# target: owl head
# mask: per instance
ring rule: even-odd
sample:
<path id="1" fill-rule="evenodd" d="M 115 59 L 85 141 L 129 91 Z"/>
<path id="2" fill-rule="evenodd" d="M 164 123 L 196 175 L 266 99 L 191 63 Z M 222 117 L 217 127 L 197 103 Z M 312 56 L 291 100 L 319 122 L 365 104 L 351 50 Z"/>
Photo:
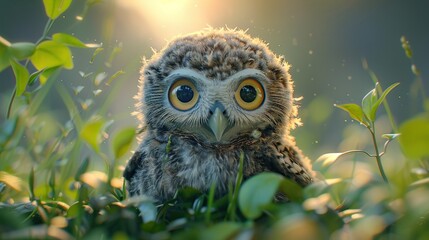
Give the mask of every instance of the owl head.
<path id="1" fill-rule="evenodd" d="M 160 130 L 171 134 L 193 139 L 208 146 L 223 146 L 249 139 L 262 137 L 267 132 L 287 135 L 289 129 L 297 123 L 296 110 L 293 100 L 293 83 L 288 72 L 289 66 L 282 57 L 276 56 L 263 41 L 251 37 L 242 31 L 223 29 L 210 29 L 203 31 L 175 38 L 168 45 L 145 62 L 141 72 L 140 87 L 137 99 L 138 115 L 144 125 L 150 130 Z"/>

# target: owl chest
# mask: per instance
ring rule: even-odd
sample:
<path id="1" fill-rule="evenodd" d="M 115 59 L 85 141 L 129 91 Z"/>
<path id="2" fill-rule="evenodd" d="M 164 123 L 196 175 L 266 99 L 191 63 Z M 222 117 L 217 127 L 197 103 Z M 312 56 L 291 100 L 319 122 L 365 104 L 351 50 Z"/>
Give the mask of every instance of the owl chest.
<path id="1" fill-rule="evenodd" d="M 218 189 L 225 190 L 229 184 L 234 182 L 238 171 L 239 154 L 232 152 L 220 154 L 214 151 L 192 147 L 181 148 L 168 156 L 168 163 L 164 164 L 164 171 L 167 175 L 171 175 L 174 182 L 181 186 L 189 186 L 204 191 L 208 189 L 213 183 L 216 183 Z"/>

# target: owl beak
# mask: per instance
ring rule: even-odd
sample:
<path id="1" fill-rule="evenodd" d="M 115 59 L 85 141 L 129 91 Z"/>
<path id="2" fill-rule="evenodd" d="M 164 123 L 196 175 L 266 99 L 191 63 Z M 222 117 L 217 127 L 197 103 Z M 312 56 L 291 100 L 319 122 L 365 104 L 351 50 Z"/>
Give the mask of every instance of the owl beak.
<path id="1" fill-rule="evenodd" d="M 216 108 L 214 112 L 210 117 L 208 121 L 208 125 L 209 127 L 212 131 L 217 141 L 220 141 L 221 140 L 226 128 L 227 128 L 228 124 L 228 119 L 225 117 L 220 108 Z"/>

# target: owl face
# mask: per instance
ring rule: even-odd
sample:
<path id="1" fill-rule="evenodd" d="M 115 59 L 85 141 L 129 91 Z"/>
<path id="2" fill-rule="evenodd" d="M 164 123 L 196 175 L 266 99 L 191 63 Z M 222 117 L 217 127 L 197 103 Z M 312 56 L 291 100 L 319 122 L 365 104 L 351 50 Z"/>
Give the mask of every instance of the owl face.
<path id="1" fill-rule="evenodd" d="M 208 142 L 224 144 L 230 142 L 233 138 L 244 134 L 248 134 L 258 128 L 262 128 L 266 127 L 268 117 L 266 113 L 267 103 L 265 100 L 267 94 L 265 90 L 271 81 L 260 71 L 255 69 L 246 69 L 242 70 L 222 81 L 209 79 L 200 73 L 190 69 L 176 69 L 165 80 L 166 84 L 164 100 L 164 105 L 167 105 L 166 110 L 170 118 L 170 122 L 174 122 L 177 130 L 181 130 L 185 133 L 191 133 Z"/>
<path id="2" fill-rule="evenodd" d="M 177 39 L 150 60 L 143 69 L 142 86 L 140 90 L 140 108 L 147 126 L 152 129 L 162 129 L 171 133 L 187 137 L 191 137 L 207 144 L 223 145 L 232 143 L 243 138 L 258 138 L 263 130 L 269 127 L 275 128 L 279 131 L 286 131 L 294 122 L 294 111 L 292 103 L 292 89 L 287 70 L 288 66 L 266 48 L 266 45 L 242 33 L 234 31 L 222 33 L 193 35 Z"/>

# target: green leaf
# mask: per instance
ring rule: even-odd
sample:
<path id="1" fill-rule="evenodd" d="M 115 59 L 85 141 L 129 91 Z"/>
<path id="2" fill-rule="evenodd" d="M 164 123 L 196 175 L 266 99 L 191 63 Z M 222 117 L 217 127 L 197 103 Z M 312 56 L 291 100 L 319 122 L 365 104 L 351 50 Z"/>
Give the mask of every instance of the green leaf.
<path id="1" fill-rule="evenodd" d="M 400 84 L 398 83 L 394 83 L 385 90 L 383 92 L 380 97 L 374 104 L 372 107 L 370 114 L 370 115 L 375 121 L 376 115 L 376 113 L 380 105 L 384 100 L 389 93 L 394 88 Z"/>
<path id="2" fill-rule="evenodd" d="M 230 239 L 234 239 L 235 234 L 242 228 L 241 224 L 236 222 L 222 222 L 211 226 L 206 229 L 201 231 L 200 229 L 199 233 L 201 238 L 199 239 L 212 240 L 219 240 Z"/>
<path id="3" fill-rule="evenodd" d="M 74 177 L 75 181 L 80 181 L 81 179 L 81 175 L 85 173 L 87 171 L 89 164 L 89 159 L 88 157 L 84 159 L 80 165 Z"/>
<path id="4" fill-rule="evenodd" d="M 13 43 L 9 48 L 9 50 L 10 54 L 18 60 L 22 60 L 32 56 L 36 49 L 36 45 L 34 43 L 26 42 L 20 42 L 16 43 Z"/>
<path id="5" fill-rule="evenodd" d="M 404 122 L 400 127 L 399 130 L 402 133 L 399 137 L 399 141 L 403 151 L 405 155 L 411 158 L 416 159 L 420 159 L 425 157 L 429 157 L 429 114 L 422 114 Z"/>
<path id="6" fill-rule="evenodd" d="M 372 122 L 376 121 L 375 120 L 375 115 L 374 117 L 371 113 L 373 107 L 377 100 L 377 92 L 375 88 L 368 92 L 362 100 L 362 109 L 366 117 Z M 376 86 L 377 88 L 378 83 L 377 82 Z"/>
<path id="7" fill-rule="evenodd" d="M 91 120 L 85 124 L 80 132 L 80 137 L 84 140 L 92 147 L 94 151 L 99 152 L 99 145 L 101 142 L 101 136 L 105 121 L 101 119 L 95 119 Z"/>
<path id="8" fill-rule="evenodd" d="M 12 59 L 10 59 L 10 63 L 14 73 L 16 81 L 16 94 L 17 96 L 21 96 L 25 91 L 29 78 L 29 73 L 27 69 L 23 66 L 19 64 L 19 63 Z"/>
<path id="9" fill-rule="evenodd" d="M 111 76 L 106 83 L 106 85 L 107 85 L 109 86 L 113 80 L 117 78 L 121 75 L 125 73 L 123 70 L 120 70 L 118 71 Z"/>
<path id="10" fill-rule="evenodd" d="M 77 38 L 71 35 L 64 33 L 55 33 L 57 34 L 53 34 L 52 37 L 53 41 L 60 43 L 62 43 L 69 46 L 75 47 L 86 48 L 87 46 L 81 41 Z"/>
<path id="11" fill-rule="evenodd" d="M 36 197 L 34 191 L 34 168 L 32 167 L 30 171 L 29 178 L 29 187 L 30 201 L 33 201 L 35 198 Z"/>
<path id="12" fill-rule="evenodd" d="M 298 202 L 302 202 L 304 200 L 303 193 L 303 188 L 295 182 L 289 179 L 284 178 L 280 185 L 280 189 L 287 197 L 290 200 Z"/>
<path id="13" fill-rule="evenodd" d="M 114 138 L 113 139 L 112 146 L 115 157 L 117 159 L 121 157 L 125 154 L 126 154 L 130 147 L 134 139 L 135 133 L 135 128 L 131 127 L 127 128 L 125 128 L 118 132 Z"/>
<path id="14" fill-rule="evenodd" d="M 34 84 L 34 83 L 44 71 L 44 69 L 37 71 L 31 74 L 29 77 L 28 85 L 30 86 Z"/>
<path id="15" fill-rule="evenodd" d="M 39 44 L 36 48 L 35 53 L 31 56 L 30 60 L 37 70 L 59 66 L 61 66 L 67 69 L 73 69 L 73 64 L 72 55 L 70 49 L 66 46 L 64 44 L 49 40 L 50 41 L 45 41 Z"/>
<path id="16" fill-rule="evenodd" d="M 104 48 L 98 47 L 100 48 L 96 48 L 90 60 L 90 64 L 92 64 L 94 61 L 96 56 L 102 52 L 103 50 L 104 52 Z"/>
<path id="17" fill-rule="evenodd" d="M 43 0 L 45 11 L 48 17 L 52 19 L 55 19 L 60 15 L 67 10 L 70 5 L 72 1 L 73 0 Z"/>
<path id="18" fill-rule="evenodd" d="M 56 67 L 52 67 L 43 69 L 39 77 L 40 81 L 40 84 L 43 85 L 45 84 L 49 77 L 55 73 L 61 66 L 54 66 Z"/>
<path id="19" fill-rule="evenodd" d="M 332 165 L 338 158 L 344 154 L 345 153 L 328 153 L 320 156 L 314 163 L 314 167 L 319 170 L 326 168 Z"/>
<path id="20" fill-rule="evenodd" d="M 364 113 L 362 109 L 359 105 L 352 103 L 349 104 L 335 105 L 334 106 L 343 110 L 349 113 L 350 117 L 365 125 L 366 126 L 368 126 L 368 124 L 365 118 Z"/>
<path id="21" fill-rule="evenodd" d="M 1 71 L 10 65 L 9 60 L 9 53 L 8 48 L 9 48 L 11 44 L 5 39 L 0 36 L 0 71 Z"/>
<path id="22" fill-rule="evenodd" d="M 85 48 L 91 48 L 100 47 L 100 44 L 86 44 L 77 38 L 71 35 L 64 33 L 55 33 L 57 34 L 53 34 L 52 39 L 57 42 L 62 43 L 68 46 L 74 47 Z"/>
<path id="23" fill-rule="evenodd" d="M 399 134 L 383 134 L 382 137 L 388 139 L 388 140 L 392 140 L 398 137 L 399 136 L 401 135 Z"/>
<path id="24" fill-rule="evenodd" d="M 284 176 L 274 173 L 268 172 L 264 172 L 253 177 L 246 181 L 242 186 L 240 190 L 238 198 L 239 207 L 241 211 L 245 217 L 252 220 L 258 218 L 266 208 L 267 206 L 271 204 L 274 197 L 278 190 L 280 185 L 284 179 Z"/>
<path id="25" fill-rule="evenodd" d="M 76 218 L 80 216 L 84 211 L 84 207 L 81 202 L 78 201 L 71 205 L 67 211 L 67 212 L 66 216 L 70 218 Z"/>

